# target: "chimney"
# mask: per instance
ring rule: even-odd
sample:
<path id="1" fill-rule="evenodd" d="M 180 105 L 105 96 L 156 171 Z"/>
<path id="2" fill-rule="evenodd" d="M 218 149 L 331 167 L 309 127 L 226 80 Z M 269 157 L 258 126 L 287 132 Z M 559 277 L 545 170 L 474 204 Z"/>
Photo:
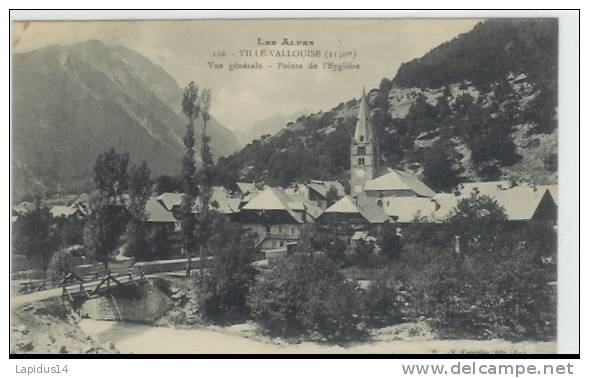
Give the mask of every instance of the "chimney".
<path id="1" fill-rule="evenodd" d="M 460 254 L 461 252 L 460 239 L 460 235 L 455 235 L 454 238 L 453 243 L 453 247 L 454 251 L 456 254 Z"/>

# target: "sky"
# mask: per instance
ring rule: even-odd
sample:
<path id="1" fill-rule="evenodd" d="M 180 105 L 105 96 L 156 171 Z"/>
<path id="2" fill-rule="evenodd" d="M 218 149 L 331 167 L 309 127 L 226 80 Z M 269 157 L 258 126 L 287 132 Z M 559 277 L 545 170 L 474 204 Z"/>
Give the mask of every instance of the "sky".
<path id="1" fill-rule="evenodd" d="M 228 128 L 236 131 L 247 129 L 257 122 L 278 114 L 286 116 L 307 108 L 312 111 L 327 110 L 338 104 L 360 96 L 363 86 L 368 90 L 377 86 L 384 77 L 392 79 L 401 63 L 417 58 L 438 45 L 472 29 L 481 20 L 471 19 L 367 19 L 199 20 L 149 21 L 52 21 L 18 22 L 13 25 L 13 53 L 24 52 L 54 44 L 64 45 L 96 38 L 108 45 L 122 45 L 141 54 L 162 67 L 183 87 L 192 80 L 200 86 L 212 89 L 212 115 Z M 304 50 L 320 51 L 320 58 L 274 57 L 242 58 L 239 51 L 260 49 L 297 51 Z M 335 71 L 323 68 L 323 62 L 358 64 L 358 69 Z M 245 69 L 228 71 L 228 66 L 233 63 L 253 64 L 258 61 L 264 69 Z M 313 45 L 281 46 L 284 37 L 292 41 L 313 41 Z M 305 69 L 279 69 L 278 65 L 301 64 Z M 277 41 L 276 46 L 259 46 L 258 37 L 263 41 Z M 325 57 L 326 52 L 351 54 L 338 58 Z M 223 69 L 211 69 L 208 62 L 223 63 Z M 309 63 L 318 63 L 319 69 L 306 69 Z"/>

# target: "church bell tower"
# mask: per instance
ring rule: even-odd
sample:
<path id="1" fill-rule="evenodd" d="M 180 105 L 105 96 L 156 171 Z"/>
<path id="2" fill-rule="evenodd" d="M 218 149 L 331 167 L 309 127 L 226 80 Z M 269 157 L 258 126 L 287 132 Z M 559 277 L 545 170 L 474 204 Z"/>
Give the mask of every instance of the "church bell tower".
<path id="1" fill-rule="evenodd" d="M 369 107 L 365 91 L 363 88 L 355 131 L 352 138 L 351 145 L 351 192 L 352 196 L 356 196 L 364 190 L 364 185 L 370 180 L 376 177 L 378 170 L 378 145 L 372 127 Z"/>

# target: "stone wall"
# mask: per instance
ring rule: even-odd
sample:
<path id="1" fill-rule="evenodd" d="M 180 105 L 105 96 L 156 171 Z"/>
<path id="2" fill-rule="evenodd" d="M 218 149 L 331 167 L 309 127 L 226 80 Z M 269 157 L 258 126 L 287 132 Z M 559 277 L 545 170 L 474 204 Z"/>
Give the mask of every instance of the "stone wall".
<path id="1" fill-rule="evenodd" d="M 173 304 L 172 300 L 150 281 L 136 286 L 122 287 L 116 292 L 108 296 L 99 297 L 87 300 L 80 306 L 79 310 L 81 317 L 87 317 L 98 320 L 106 320 L 127 321 L 151 324 L 160 318 L 172 308 Z"/>

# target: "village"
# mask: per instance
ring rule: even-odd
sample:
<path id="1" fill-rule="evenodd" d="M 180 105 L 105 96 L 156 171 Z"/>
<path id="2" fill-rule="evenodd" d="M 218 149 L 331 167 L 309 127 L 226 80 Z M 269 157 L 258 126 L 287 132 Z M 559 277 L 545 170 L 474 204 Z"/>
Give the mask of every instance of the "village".
<path id="1" fill-rule="evenodd" d="M 459 201 L 474 195 L 483 195 L 491 197 L 505 210 L 506 222 L 515 224 L 533 221 L 542 221 L 556 227 L 557 219 L 558 185 L 539 185 L 509 181 L 475 182 L 459 184 L 451 193 L 436 193 L 412 173 L 392 168 L 379 166 L 378 143 L 373 132 L 365 93 L 363 93 L 356 127 L 351 143 L 351 179 L 349 185 L 352 193 L 346 193 L 344 185 L 339 181 L 312 180 L 295 184 L 286 188 L 237 181 L 235 187 L 239 190 L 232 190 L 219 186 L 212 186 L 211 202 L 216 211 L 234 222 L 241 224 L 255 235 L 255 244 L 264 254 L 264 258 L 273 258 L 285 255 L 296 246 L 303 226 L 307 224 L 323 225 L 333 223 L 349 226 L 352 233 L 342 236 L 349 243 L 376 243 L 376 230 L 379 225 L 388 224 L 394 226 L 397 237 L 402 237 L 402 228 L 413 223 L 439 223 L 452 214 Z M 143 221 L 153 235 L 163 229 L 170 233 L 170 241 L 166 253 L 171 258 L 186 257 L 180 238 L 182 193 L 174 192 L 163 192 L 148 198 Z M 83 219 L 90 214 L 89 194 L 82 194 L 48 202 L 53 217 Z M 15 205 L 12 210 L 12 221 L 25 214 L 35 206 L 32 202 L 24 202 Z M 454 247 L 459 254 L 459 244 Z"/>
<path id="2" fill-rule="evenodd" d="M 363 43 L 347 45 L 339 34 L 348 29 L 334 21 L 333 35 L 342 41 L 335 50 L 354 54 L 315 61 L 280 62 L 271 54 L 241 56 L 245 70 L 235 68 L 231 57 L 246 52 L 231 33 L 211 51 L 203 47 L 192 51 L 201 58 L 188 58 L 186 49 L 175 46 L 182 68 L 134 45 L 93 34 L 86 40 L 23 48 L 15 57 L 15 146 L 11 164 L 10 348 L 11 354 L 215 353 L 556 353 L 557 343 L 557 293 L 559 289 L 559 173 L 557 91 L 557 23 L 552 20 L 468 20 L 456 30 L 405 56 L 388 48 L 395 23 L 374 22 L 374 37 L 389 58 L 370 62 Z M 186 22 L 188 41 L 201 47 L 197 25 Z M 153 21 L 135 27 L 149 27 L 167 34 L 166 25 Z M 328 87 L 292 86 L 293 82 L 314 84 L 328 79 Z M 188 63 L 198 59 L 204 64 L 202 72 Z M 317 41 L 311 36 L 294 34 L 303 41 Z M 261 79 L 272 88 L 257 87 Z"/>

